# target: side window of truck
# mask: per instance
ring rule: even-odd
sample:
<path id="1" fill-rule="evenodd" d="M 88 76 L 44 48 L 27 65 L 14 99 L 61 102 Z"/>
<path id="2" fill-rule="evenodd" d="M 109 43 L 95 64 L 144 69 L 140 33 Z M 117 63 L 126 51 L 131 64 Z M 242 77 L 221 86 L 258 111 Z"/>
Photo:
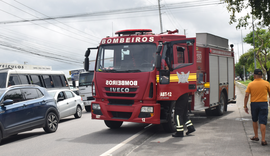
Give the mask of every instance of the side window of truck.
<path id="1" fill-rule="evenodd" d="M 173 45 L 173 53 L 174 61 L 173 68 L 175 69 L 180 68 L 185 66 L 190 65 L 194 62 L 192 62 L 193 58 L 192 60 L 192 55 L 193 47 L 186 44 L 180 43 L 182 44 L 177 44 Z"/>

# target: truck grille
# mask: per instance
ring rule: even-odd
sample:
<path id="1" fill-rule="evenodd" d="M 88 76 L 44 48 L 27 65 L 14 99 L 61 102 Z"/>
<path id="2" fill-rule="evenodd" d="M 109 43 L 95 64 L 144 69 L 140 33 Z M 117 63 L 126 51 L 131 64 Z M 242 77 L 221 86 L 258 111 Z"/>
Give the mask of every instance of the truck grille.
<path id="1" fill-rule="evenodd" d="M 129 88 L 129 92 L 136 92 L 137 90 L 137 88 Z M 110 87 L 105 87 L 105 89 L 106 91 L 110 91 Z"/>
<path id="2" fill-rule="evenodd" d="M 111 96 L 120 97 L 135 97 L 136 94 L 130 94 L 116 93 L 106 93 L 107 96 Z"/>
<path id="3" fill-rule="evenodd" d="M 131 117 L 132 113 L 130 112 L 116 112 L 112 111 L 111 113 L 114 119 L 129 119 Z"/>
<path id="4" fill-rule="evenodd" d="M 134 100 L 128 100 L 114 99 L 108 99 L 109 103 L 107 104 L 112 105 L 121 105 L 130 106 L 134 104 Z"/>

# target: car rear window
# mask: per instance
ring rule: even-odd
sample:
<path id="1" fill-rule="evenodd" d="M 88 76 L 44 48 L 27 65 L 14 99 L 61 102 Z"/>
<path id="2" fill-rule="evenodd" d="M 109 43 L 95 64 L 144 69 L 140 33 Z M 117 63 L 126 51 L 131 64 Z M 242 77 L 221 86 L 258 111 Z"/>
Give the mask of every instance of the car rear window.
<path id="1" fill-rule="evenodd" d="M 71 98 L 75 96 L 69 91 L 65 91 L 65 93 L 67 97 L 67 98 Z"/>

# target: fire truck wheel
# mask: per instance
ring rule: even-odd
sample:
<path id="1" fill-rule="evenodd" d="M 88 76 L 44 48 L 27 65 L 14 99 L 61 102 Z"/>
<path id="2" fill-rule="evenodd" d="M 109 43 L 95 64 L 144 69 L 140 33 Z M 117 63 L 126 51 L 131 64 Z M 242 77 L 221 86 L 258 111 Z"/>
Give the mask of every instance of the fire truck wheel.
<path id="1" fill-rule="evenodd" d="M 214 115 L 213 110 L 212 111 L 209 107 L 208 109 L 205 109 L 205 112 L 207 116 L 213 116 Z"/>
<path id="2" fill-rule="evenodd" d="M 174 113 L 175 105 L 175 101 L 173 102 L 171 102 L 171 104 L 169 108 L 168 109 L 167 115 L 168 114 L 167 118 L 167 122 L 166 123 L 162 123 L 162 126 L 165 132 L 170 133 L 172 133 L 176 131 L 176 129 L 174 119 Z"/>
<path id="3" fill-rule="evenodd" d="M 85 106 L 85 110 L 88 112 L 91 112 L 91 106 Z"/>
<path id="4" fill-rule="evenodd" d="M 223 92 L 222 91 L 220 98 L 220 104 L 216 107 L 215 111 L 215 115 L 219 115 L 217 116 L 223 115 L 225 108 L 226 102 L 226 98 Z"/>
<path id="5" fill-rule="evenodd" d="M 104 120 L 105 123 L 107 127 L 112 128 L 110 129 L 115 129 L 120 128 L 123 122 L 124 121 L 112 121 Z"/>

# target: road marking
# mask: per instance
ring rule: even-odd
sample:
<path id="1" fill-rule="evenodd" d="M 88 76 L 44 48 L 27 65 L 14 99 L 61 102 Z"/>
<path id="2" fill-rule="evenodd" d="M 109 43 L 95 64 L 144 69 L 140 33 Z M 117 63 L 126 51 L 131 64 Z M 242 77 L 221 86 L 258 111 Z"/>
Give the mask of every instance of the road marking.
<path id="1" fill-rule="evenodd" d="M 147 126 L 146 126 L 144 130 L 140 131 L 127 139 L 120 143 L 104 153 L 99 156 L 112 156 L 112 153 L 119 149 L 120 148 L 125 145 L 130 141 L 134 139 L 141 134 L 147 130 L 152 124 L 151 124 Z"/>

